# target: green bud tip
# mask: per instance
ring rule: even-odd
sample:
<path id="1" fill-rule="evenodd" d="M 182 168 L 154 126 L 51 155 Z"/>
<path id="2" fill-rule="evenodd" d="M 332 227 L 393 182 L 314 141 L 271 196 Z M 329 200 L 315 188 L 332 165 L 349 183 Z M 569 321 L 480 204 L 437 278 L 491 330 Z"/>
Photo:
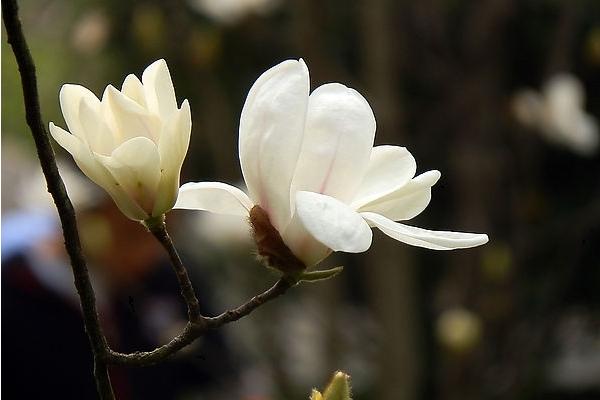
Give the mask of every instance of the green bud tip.
<path id="1" fill-rule="evenodd" d="M 337 371 L 334 375 L 331 381 L 325 390 L 322 397 L 323 400 L 351 400 L 350 376 L 341 371 Z"/>
<path id="2" fill-rule="evenodd" d="M 322 394 L 317 390 L 315 389 L 313 389 L 311 393 L 310 399 L 308 400 L 323 400 Z"/>

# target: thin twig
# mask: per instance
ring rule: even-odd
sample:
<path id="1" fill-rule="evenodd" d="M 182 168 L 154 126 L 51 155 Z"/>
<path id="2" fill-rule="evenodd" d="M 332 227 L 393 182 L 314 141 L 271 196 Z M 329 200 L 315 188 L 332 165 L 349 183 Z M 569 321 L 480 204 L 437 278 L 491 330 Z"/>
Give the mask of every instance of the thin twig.
<path id="1" fill-rule="evenodd" d="M 261 294 L 252 298 L 237 308 L 229 310 L 215 317 L 203 317 L 197 322 L 189 322 L 181 333 L 168 343 L 151 351 L 145 352 L 137 352 L 129 354 L 125 354 L 109 350 L 107 357 L 110 363 L 140 366 L 149 366 L 165 360 L 173 355 L 199 337 L 203 335 L 210 329 L 215 329 L 232 322 L 236 321 L 249 314 L 257 308 L 283 294 L 297 283 L 288 278 L 281 278 L 270 288 Z"/>
<path id="2" fill-rule="evenodd" d="M 52 196 L 57 208 L 61 223 L 67 252 L 71 263 L 75 283 L 81 302 L 85 327 L 94 355 L 96 385 L 101 399 L 115 399 L 104 357 L 107 347 L 106 340 L 101 329 L 95 303 L 95 296 L 81 248 L 74 211 L 57 168 L 55 156 L 42 120 L 36 79 L 35 66 L 23 34 L 18 14 L 18 7 L 15 0 L 2 0 L 3 19 L 7 34 L 8 41 L 12 47 L 21 76 L 27 123 L 32 132 L 41 166 L 48 186 L 48 190 Z"/>
<path id="3" fill-rule="evenodd" d="M 285 293 L 287 290 L 296 285 L 297 282 L 288 277 L 282 277 L 273 286 L 261 294 L 255 296 L 240 306 L 234 309 L 226 311 L 215 317 L 206 318 L 206 323 L 210 329 L 218 328 L 228 323 L 236 321 L 249 314 L 257 308 L 269 301 L 274 299 Z"/>
<path id="4" fill-rule="evenodd" d="M 164 220 L 164 215 L 152 221 L 146 221 L 146 225 L 148 229 L 160 243 L 169 255 L 172 267 L 177 277 L 181 290 L 181 294 L 186 303 L 188 311 L 188 320 L 193 323 L 197 323 L 204 319 L 201 314 L 198 300 L 186 269 L 182 262 L 180 257 L 167 230 Z"/>

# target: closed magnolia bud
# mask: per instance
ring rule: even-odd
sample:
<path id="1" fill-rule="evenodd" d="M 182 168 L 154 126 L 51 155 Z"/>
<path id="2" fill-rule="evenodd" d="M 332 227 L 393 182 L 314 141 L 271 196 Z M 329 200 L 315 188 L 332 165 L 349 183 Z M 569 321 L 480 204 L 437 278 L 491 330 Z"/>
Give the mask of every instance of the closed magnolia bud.
<path id="1" fill-rule="evenodd" d="M 79 168 L 93 181 L 107 191 L 122 212 L 130 219 L 142 221 L 161 216 L 172 208 L 177 198 L 180 170 L 188 148 L 191 129 L 191 115 L 187 100 L 178 108 L 172 81 L 165 60 L 158 60 L 145 69 L 141 81 L 134 75 L 127 76 L 120 91 L 109 84 L 100 100 L 84 86 L 68 84 L 61 87 L 60 100 L 62 112 L 70 133 L 50 122 L 50 131 L 54 139 L 72 155 Z"/>

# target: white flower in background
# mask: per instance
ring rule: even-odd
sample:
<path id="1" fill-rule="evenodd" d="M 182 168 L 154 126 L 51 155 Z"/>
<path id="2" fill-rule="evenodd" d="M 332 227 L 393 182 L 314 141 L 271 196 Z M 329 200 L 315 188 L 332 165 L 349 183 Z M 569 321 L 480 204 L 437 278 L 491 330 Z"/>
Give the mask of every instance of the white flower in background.
<path id="1" fill-rule="evenodd" d="M 108 192 L 122 212 L 131 219 L 140 221 L 159 216 L 171 209 L 176 201 L 181 167 L 188 148 L 191 129 L 190 107 L 187 100 L 178 108 L 170 75 L 165 60 L 158 60 L 145 69 L 141 81 L 134 75 L 127 75 L 120 91 L 110 85 L 106 88 L 101 100 L 83 86 L 68 84 L 62 86 L 60 93 L 61 108 L 70 133 L 50 122 L 50 131 L 55 140 L 70 153 L 83 173 Z"/>
<path id="2" fill-rule="evenodd" d="M 281 0 L 188 0 L 189 5 L 199 12 L 220 23 L 227 24 L 233 24 L 248 15 L 253 14 L 258 14 L 263 15 L 267 14 L 276 8 Z"/>
<path id="3" fill-rule="evenodd" d="M 267 256 L 272 264 L 291 261 L 279 252 L 282 246 L 266 241 L 264 236 L 273 236 L 273 227 L 287 247 L 302 264 L 302 268 L 313 266 L 332 251 L 363 252 L 370 248 L 372 237 L 371 226 L 376 227 L 392 238 L 412 245 L 440 250 L 478 246 L 489 241 L 485 234 L 431 231 L 394 222 L 411 219 L 425 209 L 431 198 L 431 187 L 440 177 L 439 171 L 429 171 L 415 177 L 416 165 L 414 158 L 405 148 L 394 146 L 374 146 L 375 118 L 367 101 L 356 91 L 338 83 L 324 84 L 309 94 L 309 73 L 304 61 L 288 60 L 277 65 L 261 75 L 250 90 L 241 115 L 239 139 L 239 157 L 249 196 L 233 186 L 215 182 L 187 183 L 181 187 L 176 208 L 205 210 L 217 213 L 250 216 L 260 254 Z M 284 260 L 272 259 L 282 255 Z"/>
<path id="4" fill-rule="evenodd" d="M 597 122 L 593 117 L 585 112 L 584 106 L 585 94 L 583 86 L 576 77 L 566 74 L 559 74 L 552 77 L 544 86 L 541 93 L 529 89 L 518 92 L 513 101 L 513 109 L 518 120 L 528 127 L 539 130 L 545 138 L 552 142 L 569 148 L 576 153 L 587 156 L 594 154 L 598 148 L 599 140 Z"/>

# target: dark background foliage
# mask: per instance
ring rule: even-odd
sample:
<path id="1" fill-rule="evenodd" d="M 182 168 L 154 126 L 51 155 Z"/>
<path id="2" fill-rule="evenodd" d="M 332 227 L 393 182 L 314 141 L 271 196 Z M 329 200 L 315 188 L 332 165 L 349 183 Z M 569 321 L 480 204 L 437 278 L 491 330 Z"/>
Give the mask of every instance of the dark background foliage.
<path id="1" fill-rule="evenodd" d="M 520 125 L 511 111 L 511 99 L 523 87 L 539 88 L 558 71 L 577 75 L 586 90 L 585 110 L 600 119 L 600 2 L 592 0 L 494 0 L 352 1 L 282 0 L 267 13 L 253 13 L 224 24 L 197 11 L 193 1 L 21 1 L 23 23 L 38 69 L 44 119 L 63 125 L 57 94 L 62 83 L 80 83 L 99 95 L 108 82 L 118 87 L 127 73 L 139 74 L 158 57 L 167 59 L 179 99 L 190 99 L 193 121 L 192 139 L 181 181 L 219 180 L 235 184 L 241 180 L 236 150 L 239 114 L 248 89 L 261 72 L 287 58 L 304 58 L 311 71 L 311 88 L 335 80 L 357 89 L 369 100 L 379 124 L 375 143 L 406 145 L 418 161 L 418 172 L 439 168 L 443 177 L 434 188 L 431 206 L 413 222 L 421 227 L 489 233 L 491 243 L 480 248 L 451 252 L 437 252 L 409 247 L 376 233 L 373 247 L 364 255 L 336 255 L 326 260 L 325 266 L 346 265 L 343 275 L 327 283 L 302 287 L 226 331 L 235 353 L 240 353 L 270 379 L 267 392 L 272 398 L 303 399 L 312 386 L 322 386 L 333 369 L 343 369 L 355 378 L 355 399 L 585 399 L 600 395 L 600 155 L 583 156 L 548 141 L 535 130 Z M 189 254 L 189 262 L 222 304 L 254 292 L 273 277 L 248 258 L 252 249 L 222 250 L 187 232 L 193 214 L 178 212 L 179 238 Z M 14 161 L 6 152 L 17 149 L 34 158 L 31 138 L 25 124 L 17 71 L 8 45 L 2 40 L 2 94 L 3 214 L 15 205 L 5 173 Z"/>

